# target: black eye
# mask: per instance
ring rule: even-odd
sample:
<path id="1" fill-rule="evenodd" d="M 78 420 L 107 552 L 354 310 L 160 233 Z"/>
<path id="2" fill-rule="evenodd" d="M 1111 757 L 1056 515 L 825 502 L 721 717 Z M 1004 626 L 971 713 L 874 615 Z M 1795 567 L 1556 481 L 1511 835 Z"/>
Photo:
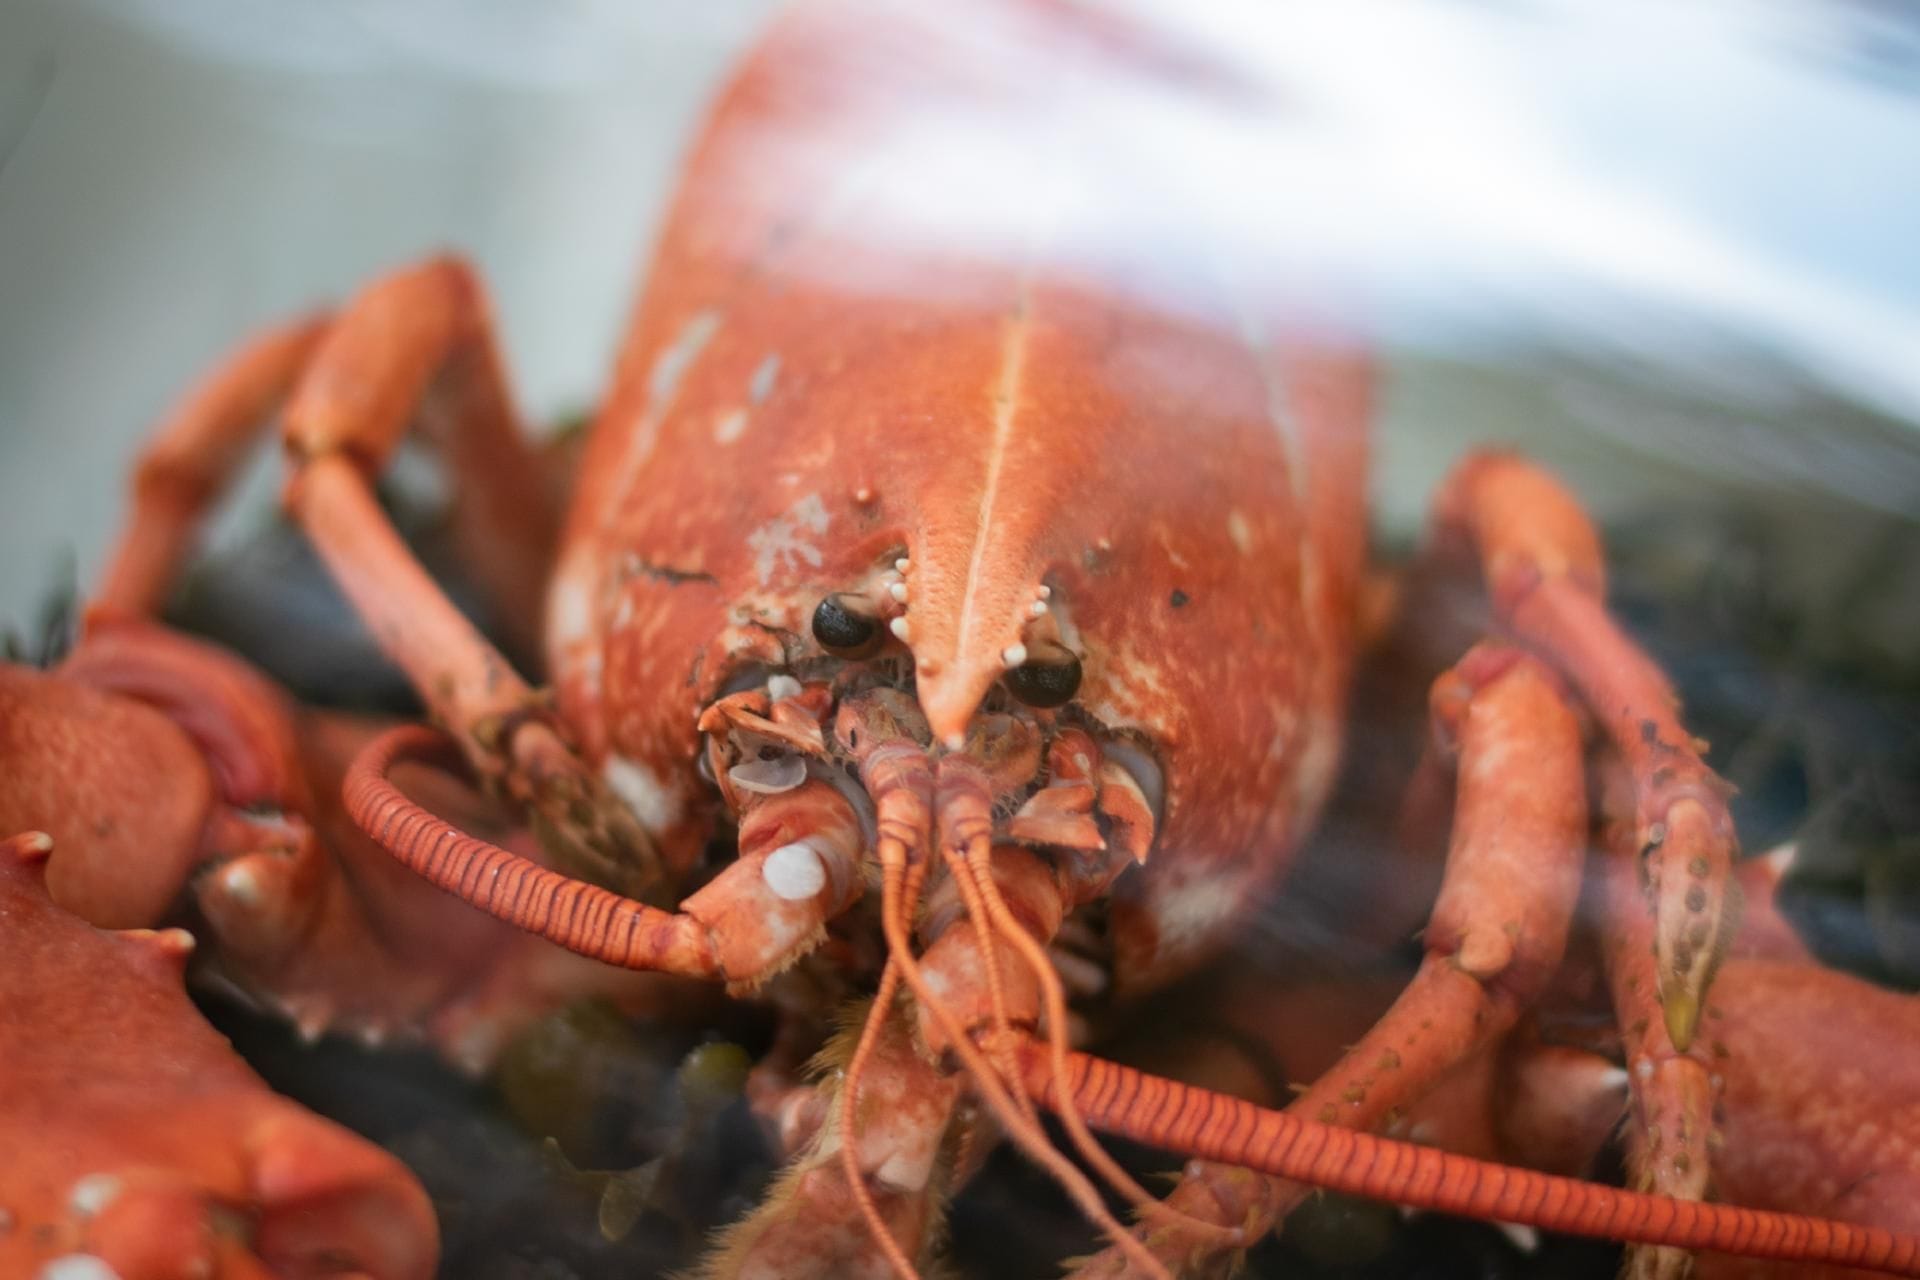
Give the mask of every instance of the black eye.
<path id="1" fill-rule="evenodd" d="M 852 658 L 868 656 L 878 648 L 884 634 L 877 617 L 868 603 L 846 592 L 824 597 L 814 611 L 811 624 L 813 635 L 823 648 L 838 656 Z"/>
<path id="2" fill-rule="evenodd" d="M 1009 670 L 1003 678 L 1008 689 L 1021 703 L 1038 708 L 1054 708 L 1069 702 L 1077 692 L 1082 678 L 1081 663 L 1075 654 L 1060 645 L 1047 644 L 1035 646 L 1021 665 Z"/>

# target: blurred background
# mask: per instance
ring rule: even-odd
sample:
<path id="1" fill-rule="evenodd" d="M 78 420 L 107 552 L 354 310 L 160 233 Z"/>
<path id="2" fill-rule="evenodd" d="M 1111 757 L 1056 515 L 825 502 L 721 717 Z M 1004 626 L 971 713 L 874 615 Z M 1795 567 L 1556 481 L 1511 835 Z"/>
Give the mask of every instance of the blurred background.
<path id="1" fill-rule="evenodd" d="M 499 3 L 250 4 L 249 0 L 0 0 L 0 499 L 0 617 L 31 609 L 70 553 L 91 573 L 117 516 L 126 461 L 148 425 L 196 373 L 250 328 L 344 296 L 378 272 L 444 247 L 477 260 L 490 284 L 521 403 L 539 419 L 580 410 L 594 401 L 686 138 L 717 79 L 771 7 L 766 1 Z"/>
<path id="2" fill-rule="evenodd" d="M 1273 196 L 1225 219 L 1340 284 L 1383 352 L 1384 405 L 1375 482 L 1381 547 L 1405 551 L 1429 491 L 1469 443 L 1511 442 L 1557 467 L 1602 516 L 1617 561 L 1616 603 L 1675 674 L 1720 769 L 1743 787 L 1739 818 L 1750 851 L 1797 839 L 1807 848 L 1798 910 L 1824 956 L 1888 983 L 1920 988 L 1920 63 L 1920 6 L 1892 0 L 1390 0 L 1291 6 L 1223 1 L 1180 6 L 1181 37 L 1255 86 L 1261 107 L 1244 117 L 1160 99 L 1114 105 L 1117 141 L 1196 179 L 1271 164 Z M 383 269 L 447 247 L 477 260 L 491 288 L 517 393 L 533 421 L 554 425 L 592 409 L 690 131 L 726 68 L 776 7 L 767 0 L 0 0 L 0 628 L 30 652 L 50 603 L 93 578 L 119 514 L 128 464 L 146 428 L 196 374 L 250 328 L 345 295 Z M 263 465 L 216 535 L 215 565 L 240 566 L 222 604 L 185 616 L 275 666 L 274 633 L 337 624 L 340 613 L 271 597 L 288 554 L 271 529 L 272 465 Z M 318 675 L 276 666 L 306 696 L 329 698 L 368 670 L 364 645 Z M 472 1159 L 460 1142 L 407 1133 L 425 1169 Z M 383 1084 L 406 1107 L 431 1108 L 440 1084 Z M 240 1035 L 270 1065 L 279 1031 Z"/>
<path id="3" fill-rule="evenodd" d="M 1393 353 L 1379 482 L 1388 520 L 1405 529 L 1447 460 L 1469 440 L 1512 439 L 1570 471 L 1607 514 L 1733 495 L 1830 538 L 1840 512 L 1913 519 L 1920 501 L 1920 12 L 1898 0 L 1709 0 L 1677 9 L 1648 0 L 1375 0 L 1285 12 L 1249 2 L 1190 6 L 1183 20 L 1196 47 L 1227 57 L 1284 105 L 1265 136 L 1284 199 L 1263 210 L 1276 241 L 1339 270 Z M 592 406 L 686 137 L 715 81 L 773 6 L 765 0 L 260 3 L 250 0 L 0 0 L 0 546 L 0 616 L 19 616 L 72 557 L 83 577 L 96 569 L 130 449 L 184 383 L 248 328 L 346 293 L 378 271 L 443 246 L 472 255 L 491 283 L 518 392 L 535 419 L 548 421 Z"/>

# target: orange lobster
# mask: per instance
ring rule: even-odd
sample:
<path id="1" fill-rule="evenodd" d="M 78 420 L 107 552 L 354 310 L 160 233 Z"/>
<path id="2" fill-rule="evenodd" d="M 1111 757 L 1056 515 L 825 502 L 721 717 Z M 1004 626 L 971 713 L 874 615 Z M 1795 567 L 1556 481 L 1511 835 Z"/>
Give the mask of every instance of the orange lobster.
<path id="1" fill-rule="evenodd" d="M 338 1275 L 343 1267 L 397 1280 L 430 1276 L 438 1242 L 428 1198 L 398 1159 L 272 1093 L 190 1007 L 180 981 L 194 939 L 180 929 L 104 933 L 50 904 L 31 864 L 51 851 L 46 835 L 0 840 L 0 917 L 6 927 L 6 1002 L 0 1009 L 0 1169 L 0 1273 L 7 1276 L 164 1278 Z"/>
<path id="2" fill-rule="evenodd" d="M 822 3 L 784 18 L 719 103 L 687 173 L 557 538 L 536 458 L 518 431 L 479 282 L 459 261 L 434 260 L 382 279 L 341 309 L 247 346 L 185 405 L 141 467 L 133 520 L 91 611 L 82 657 L 117 636 L 162 652 L 179 641 L 136 621 L 161 599 L 206 505 L 283 396 L 289 510 L 439 726 L 382 733 L 346 772 L 344 805 L 363 833 L 425 879 L 488 914 L 593 960 L 769 994 L 801 1025 L 832 1020 L 792 979 L 822 969 L 874 992 L 862 1026 L 816 1085 L 771 1062 L 756 1093 L 795 1151 L 791 1171 L 708 1260 L 714 1275 L 917 1275 L 936 1239 L 941 1194 L 1002 1134 L 1050 1171 L 1112 1239 L 1086 1275 L 1197 1273 L 1236 1255 L 1313 1187 L 1648 1244 L 1920 1273 L 1920 1239 L 1865 1225 L 1704 1204 L 1715 1075 L 1701 1030 L 1734 923 L 1732 823 L 1662 676 L 1605 613 L 1599 540 L 1570 494 L 1521 460 L 1484 454 L 1459 466 L 1436 504 L 1435 549 L 1482 576 L 1498 630 L 1435 686 L 1436 779 L 1456 787 L 1448 868 L 1419 975 L 1336 1070 L 1283 1114 L 1078 1054 L 1069 1043 L 1072 995 L 1156 988 L 1218 951 L 1314 821 L 1338 761 L 1362 586 L 1370 363 L 1304 300 L 1208 257 L 1209 227 L 1118 163 L 1072 108 L 1089 86 L 1176 84 L 1206 95 L 1243 91 L 1136 26 L 1060 4 L 1009 0 L 977 11 L 1005 28 L 981 47 L 926 28 L 911 4 Z M 1649 1190 L 1633 1192 L 1518 1170 L 1368 1135 L 1513 1026 L 1554 978 L 1567 942 L 1589 828 L 1583 716 L 1607 743 L 1627 806 L 1632 882 L 1613 916 L 1607 957 L 1631 1057 Z M 522 625 L 544 606 L 553 697 L 528 685 L 418 567 L 376 503 L 371 484 L 416 416 L 446 453 L 489 585 Z M 540 851 L 466 834 L 388 776 L 409 761 L 464 769 L 530 820 Z M 1165 1203 L 1136 1187 L 1090 1135 L 1090 1124 L 1197 1157 Z M 306 957 L 326 1009 L 375 982 L 326 928 Z M 229 771 L 218 821 L 192 806 L 188 860 L 261 817 Z M 392 912 L 381 874 L 336 872 L 343 914 Z M 243 765 L 271 732 L 167 746 Z M 210 721 L 226 728 L 271 720 L 272 691 L 245 691 Z M 440 963 L 454 969 L 498 940 L 461 915 Z M 1059 1116 L 1084 1168 L 1048 1143 L 1040 1110 Z M 1140 1208 L 1136 1230 L 1113 1218 L 1098 1180 Z M 1057 77 L 991 53 L 1045 48 Z M 720 824 L 738 831 L 731 859 L 707 861 Z M 216 936 L 249 925 L 206 909 Z M 275 812 L 320 801 L 275 793 Z"/>

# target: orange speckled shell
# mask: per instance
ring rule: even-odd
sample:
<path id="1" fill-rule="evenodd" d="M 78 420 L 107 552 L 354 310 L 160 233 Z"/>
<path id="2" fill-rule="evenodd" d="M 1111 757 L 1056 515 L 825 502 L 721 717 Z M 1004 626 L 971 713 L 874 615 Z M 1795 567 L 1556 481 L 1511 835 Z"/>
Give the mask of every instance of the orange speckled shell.
<path id="1" fill-rule="evenodd" d="M 1046 585 L 1064 637 L 1084 658 L 1080 706 L 1103 725 L 1142 733 L 1167 769 L 1166 817 L 1149 867 L 1121 878 L 1113 919 L 1122 986 L 1159 982 L 1200 957 L 1280 866 L 1322 798 L 1337 750 L 1363 536 L 1367 362 L 1349 346 L 1307 332 L 1208 254 L 1205 226 L 1137 214 L 1154 202 L 1094 163 L 1101 139 L 1075 132 L 1073 93 L 1195 74 L 1141 57 L 1141 44 L 1053 5 L 983 5 L 1007 43 L 932 40 L 912 5 L 814 5 L 784 19 L 722 99 L 692 160 L 585 460 L 548 623 L 564 715 L 677 860 L 692 858 L 712 819 L 695 767 L 695 712 L 735 663 L 812 654 L 808 617 L 823 593 L 858 587 L 899 554 L 909 557 L 907 620 L 922 704 L 938 736 L 959 731 L 1003 669 L 1002 651 L 1028 634 L 1037 587 Z M 1000 52 L 1051 48 L 1062 73 L 1036 76 Z"/>

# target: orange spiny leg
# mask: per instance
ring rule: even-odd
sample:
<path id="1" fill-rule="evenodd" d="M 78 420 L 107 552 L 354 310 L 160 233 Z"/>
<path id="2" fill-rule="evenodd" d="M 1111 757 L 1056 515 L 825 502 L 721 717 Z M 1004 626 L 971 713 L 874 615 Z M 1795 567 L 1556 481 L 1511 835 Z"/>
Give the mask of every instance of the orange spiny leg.
<path id="1" fill-rule="evenodd" d="M 1091 1125 L 1141 1142 L 1349 1194 L 1463 1216 L 1520 1223 L 1569 1234 L 1726 1252 L 1744 1256 L 1867 1268 L 1905 1276 L 1920 1276 L 1920 1237 L 1820 1218 L 1672 1199 L 1495 1164 L 1311 1121 L 1076 1053 L 1069 1060 L 1072 1097 Z M 1028 1087 L 1044 1107 L 1060 1105 L 1046 1046 L 1032 1039 L 1018 1048 Z"/>
<path id="2" fill-rule="evenodd" d="M 1699 1038 L 1684 1051 L 1675 1048 L 1658 1009 L 1652 922 L 1640 903 L 1639 862 L 1631 778 L 1618 756 L 1608 750 L 1600 764 L 1599 908 L 1603 959 L 1627 1063 L 1634 1121 L 1627 1133 L 1629 1168 L 1635 1188 L 1693 1200 L 1704 1199 L 1709 1183 L 1716 1069 L 1708 1038 Z M 1632 1248 L 1623 1275 L 1635 1280 L 1680 1280 L 1691 1272 L 1691 1255 L 1671 1248 Z M 1710 1038 L 1718 1001 L 1709 1005 L 1701 1024 Z"/>
<path id="3" fill-rule="evenodd" d="M 517 602 L 516 621 L 530 632 L 553 520 L 536 458 L 518 434 L 478 281 L 462 263 L 439 258 L 376 282 L 344 308 L 305 370 L 286 411 L 285 439 L 292 465 L 286 502 L 385 652 L 404 670 L 438 719 L 448 727 L 481 777 L 539 813 L 573 864 L 597 878 L 655 896 L 663 891 L 654 850 L 641 827 L 566 745 L 540 699 L 429 578 L 401 540 L 374 498 L 370 480 L 383 467 L 417 411 L 446 420 L 437 434 L 461 470 L 462 497 L 506 531 L 489 559 L 502 597 Z"/>
<path id="4" fill-rule="evenodd" d="M 1454 470 L 1436 502 L 1436 531 L 1443 550 L 1471 548 L 1478 557 L 1500 625 L 1563 671 L 1625 761 L 1632 780 L 1635 833 L 1643 859 L 1642 882 L 1654 921 L 1655 975 L 1665 1026 L 1675 1048 L 1684 1052 L 1692 1043 L 1710 980 L 1725 950 L 1734 920 L 1727 888 L 1737 847 L 1723 784 L 1699 758 L 1703 748 L 1678 721 L 1676 696 L 1665 677 L 1604 610 L 1601 547 L 1592 523 L 1569 492 L 1539 468 L 1507 454 L 1474 454 Z"/>
<path id="5" fill-rule="evenodd" d="M 248 457 L 260 431 L 284 397 L 327 328 L 328 319 L 322 314 L 268 331 L 233 351 L 182 398 L 142 450 L 133 478 L 133 507 L 92 604 L 94 613 L 109 615 L 151 615 L 159 611 L 197 534 L 207 508 L 229 484 Z"/>
<path id="6" fill-rule="evenodd" d="M 1457 798 L 1445 879 L 1424 937 L 1427 954 L 1420 970 L 1390 1010 L 1335 1066 L 1292 1104 L 1289 1112 L 1325 1123 L 1365 1129 L 1393 1122 L 1451 1068 L 1510 1028 L 1551 977 L 1564 951 L 1578 888 L 1586 831 L 1585 779 L 1579 727 L 1552 674 L 1517 649 L 1487 645 L 1478 647 L 1435 684 L 1433 706 L 1441 737 L 1457 745 Z M 1256 1240 L 1306 1196 L 1312 1185 L 1275 1183 L 1245 1168 L 1193 1162 L 1168 1202 L 1185 1215 L 1245 1229 Z M 1181 1235 L 1178 1225 L 1148 1234 L 1149 1244 L 1172 1269 L 1192 1265 L 1207 1256 L 1207 1244 Z M 1123 1261 L 1109 1252 L 1087 1265 L 1085 1276 L 1126 1275 Z"/>
<path id="7" fill-rule="evenodd" d="M 411 869 L 444 890 L 490 914 L 577 953 L 621 967 L 712 979 L 724 976 L 706 927 L 691 916 L 664 912 L 576 879 L 557 874 L 499 847 L 463 834 L 406 797 L 386 777 L 392 766 L 406 760 L 448 762 L 459 757 L 454 744 L 435 730 L 407 725 L 384 734 L 365 749 L 350 768 L 343 788 L 347 808 L 356 825 Z"/>

